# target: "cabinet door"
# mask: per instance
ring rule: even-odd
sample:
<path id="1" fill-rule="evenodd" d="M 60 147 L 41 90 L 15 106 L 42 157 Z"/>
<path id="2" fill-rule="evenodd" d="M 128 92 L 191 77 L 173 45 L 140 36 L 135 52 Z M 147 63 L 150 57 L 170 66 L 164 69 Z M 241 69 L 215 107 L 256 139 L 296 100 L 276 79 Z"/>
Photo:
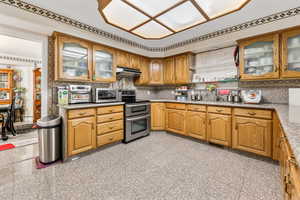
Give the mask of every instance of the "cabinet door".
<path id="1" fill-rule="evenodd" d="M 241 79 L 246 80 L 269 79 L 279 78 L 279 34 L 273 34 L 271 35 L 263 36 L 252 39 L 246 41 L 240 42 L 240 73 Z"/>
<path id="2" fill-rule="evenodd" d="M 59 36 L 58 39 L 59 40 L 58 45 L 58 50 L 57 54 L 58 56 L 57 60 L 56 75 L 56 79 L 63 80 L 77 80 L 84 81 L 91 80 L 92 70 L 92 49 L 91 44 L 87 42 L 82 40 L 70 37 L 64 36 Z"/>
<path id="3" fill-rule="evenodd" d="M 151 60 L 150 67 L 150 84 L 157 85 L 163 84 L 163 64 L 162 60 Z"/>
<path id="4" fill-rule="evenodd" d="M 289 182 L 287 186 L 287 190 L 286 190 L 290 198 L 290 200 L 299 200 L 300 198 L 300 170 L 298 164 L 299 163 L 296 163 L 295 159 L 292 158 L 292 159 L 288 161 L 289 163 L 289 168 L 290 166 L 289 173 L 290 171 L 289 178 Z"/>
<path id="5" fill-rule="evenodd" d="M 251 118 L 235 117 L 234 119 L 233 142 L 232 146 L 233 148 L 242 150 L 254 153 L 265 156 L 271 157 L 272 135 L 271 136 L 272 126 L 272 122 L 271 120 L 267 120 Z"/>
<path id="6" fill-rule="evenodd" d="M 118 50 L 117 53 L 116 64 L 117 66 L 126 67 L 130 67 L 130 54 L 126 52 Z"/>
<path id="7" fill-rule="evenodd" d="M 130 67 L 135 69 L 139 69 L 141 64 L 140 61 L 140 56 L 132 54 L 130 54 Z"/>
<path id="8" fill-rule="evenodd" d="M 94 45 L 93 48 L 93 79 L 94 81 L 105 82 L 115 82 L 116 80 L 116 73 L 115 58 L 115 54 L 114 50 L 103 46 L 98 45 Z"/>
<path id="9" fill-rule="evenodd" d="M 154 130 L 164 130 L 165 128 L 165 104 L 163 103 L 152 103 L 151 106 L 151 129 Z"/>
<path id="10" fill-rule="evenodd" d="M 208 141 L 213 143 L 220 144 L 226 146 L 231 146 L 231 116 L 228 115 L 214 114 L 209 113 L 208 116 L 208 132 L 207 130 L 208 136 Z"/>
<path id="11" fill-rule="evenodd" d="M 68 122 L 68 155 L 70 156 L 78 154 L 92 149 L 96 147 L 96 140 L 95 121 L 95 117 L 85 117 L 87 118 L 82 118 L 70 120 Z"/>
<path id="12" fill-rule="evenodd" d="M 273 138 L 272 143 L 273 148 L 272 155 L 273 160 L 279 160 L 280 158 L 280 142 L 282 138 L 280 133 L 281 129 L 280 122 L 276 113 L 274 111 L 273 116 Z"/>
<path id="13" fill-rule="evenodd" d="M 205 140 L 206 138 L 206 113 L 204 112 L 187 112 L 187 124 L 186 122 L 187 130 L 187 135 L 188 135 L 195 138 Z"/>
<path id="14" fill-rule="evenodd" d="M 172 132 L 184 135 L 186 135 L 185 126 L 185 120 L 186 112 L 181 110 L 167 110 L 166 113 L 166 130 Z"/>
<path id="15" fill-rule="evenodd" d="M 140 59 L 140 68 L 139 68 L 141 72 L 141 75 L 135 80 L 135 84 L 140 85 L 145 85 L 149 83 L 149 74 L 150 60 L 148 58 L 142 57 Z"/>
<path id="16" fill-rule="evenodd" d="M 300 76 L 300 30 L 298 29 L 296 30 L 288 31 L 283 33 L 282 36 L 282 71 L 281 76 L 287 78 L 299 78 Z"/>
<path id="17" fill-rule="evenodd" d="M 163 65 L 164 71 L 164 84 L 175 84 L 175 66 L 174 57 L 170 57 L 172 58 L 166 58 L 164 61 L 164 67 Z"/>
<path id="18" fill-rule="evenodd" d="M 175 56 L 175 80 L 176 84 L 186 84 L 190 83 L 190 69 L 189 57 L 190 56 L 186 55 Z"/>

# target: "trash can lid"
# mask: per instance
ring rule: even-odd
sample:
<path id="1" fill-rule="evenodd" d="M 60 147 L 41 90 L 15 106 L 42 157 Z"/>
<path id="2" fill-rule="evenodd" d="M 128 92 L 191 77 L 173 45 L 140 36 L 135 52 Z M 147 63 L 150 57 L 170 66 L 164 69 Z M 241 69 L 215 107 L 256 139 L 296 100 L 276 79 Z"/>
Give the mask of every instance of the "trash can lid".
<path id="1" fill-rule="evenodd" d="M 47 116 L 46 116 L 38 120 L 37 121 L 37 125 L 41 127 L 50 127 L 59 125 L 61 122 L 61 116 L 53 115 L 49 115 Z"/>

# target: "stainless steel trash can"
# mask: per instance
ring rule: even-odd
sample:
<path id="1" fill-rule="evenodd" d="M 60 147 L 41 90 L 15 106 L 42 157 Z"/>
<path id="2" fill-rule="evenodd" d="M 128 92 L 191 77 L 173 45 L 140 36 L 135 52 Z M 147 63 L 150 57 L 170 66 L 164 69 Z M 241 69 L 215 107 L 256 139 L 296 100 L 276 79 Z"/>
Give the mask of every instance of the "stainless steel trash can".
<path id="1" fill-rule="evenodd" d="M 39 156 L 40 162 L 47 164 L 48 163 L 54 162 L 60 158 L 61 154 L 61 116 L 50 115 L 45 117 L 44 117 L 37 121 L 38 130 L 39 152 Z"/>

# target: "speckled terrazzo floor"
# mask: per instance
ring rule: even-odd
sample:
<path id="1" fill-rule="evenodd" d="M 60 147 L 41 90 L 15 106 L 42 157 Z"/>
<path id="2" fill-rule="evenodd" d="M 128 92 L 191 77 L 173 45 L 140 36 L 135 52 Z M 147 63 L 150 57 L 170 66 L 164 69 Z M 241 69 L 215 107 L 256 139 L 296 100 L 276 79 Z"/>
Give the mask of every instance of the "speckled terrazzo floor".
<path id="1" fill-rule="evenodd" d="M 156 199 L 166 200 L 170 199 L 187 200 L 274 200 L 281 199 L 279 173 L 279 166 L 270 160 L 248 154 L 222 148 L 164 133 L 152 133 L 149 137 L 127 144 L 117 144 L 101 150 L 77 160 L 63 164 L 57 164 L 48 168 L 40 170 L 35 170 L 33 157 L 37 155 L 37 144 L 0 152 L 0 199 L 64 199 L 111 200 Z"/>

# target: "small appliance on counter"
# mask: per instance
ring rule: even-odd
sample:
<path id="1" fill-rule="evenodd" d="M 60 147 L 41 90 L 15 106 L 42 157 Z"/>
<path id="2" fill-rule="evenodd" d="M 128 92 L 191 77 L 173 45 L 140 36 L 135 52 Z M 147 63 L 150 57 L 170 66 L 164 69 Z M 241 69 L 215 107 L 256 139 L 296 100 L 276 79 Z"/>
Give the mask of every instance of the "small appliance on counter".
<path id="1" fill-rule="evenodd" d="M 182 87 L 177 87 L 175 90 L 175 100 L 178 101 L 187 101 L 188 99 L 188 87 L 186 86 L 180 86 Z"/>
<path id="2" fill-rule="evenodd" d="M 262 98 L 262 91 L 260 90 L 242 90 L 241 93 L 242 98 L 244 103 L 249 104 L 259 104 L 261 102 Z"/>
<path id="3" fill-rule="evenodd" d="M 69 104 L 84 103 L 91 103 L 91 86 L 89 85 L 70 85 L 69 88 Z"/>
<path id="4" fill-rule="evenodd" d="M 93 91 L 93 102 L 96 103 L 103 103 L 112 102 L 116 102 L 120 101 L 120 100 L 118 96 L 118 91 L 113 89 L 101 88 L 95 88 Z"/>
<path id="5" fill-rule="evenodd" d="M 57 103 L 60 105 L 67 105 L 69 102 L 69 93 L 68 89 L 64 86 L 59 86 L 61 87 L 57 87 L 57 98 L 58 96 Z"/>

